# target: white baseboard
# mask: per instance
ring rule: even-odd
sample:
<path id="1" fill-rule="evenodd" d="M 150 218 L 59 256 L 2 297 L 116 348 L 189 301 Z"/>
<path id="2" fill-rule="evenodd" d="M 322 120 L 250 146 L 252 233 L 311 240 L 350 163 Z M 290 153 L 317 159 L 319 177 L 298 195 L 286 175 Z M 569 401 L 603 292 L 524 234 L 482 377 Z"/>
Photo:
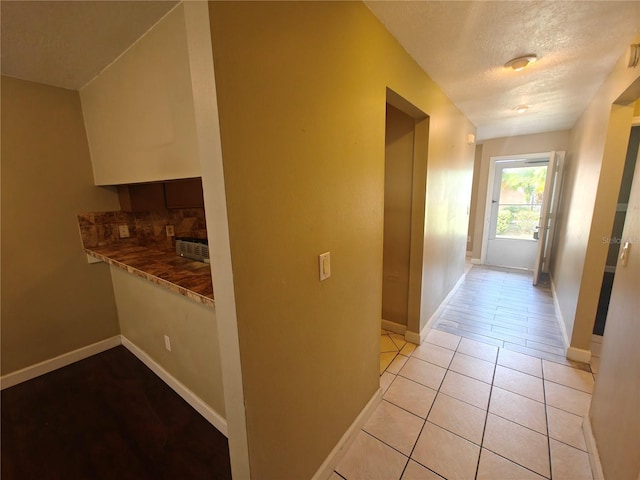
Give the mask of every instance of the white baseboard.
<path id="1" fill-rule="evenodd" d="M 553 278 L 549 272 L 550 283 L 551 285 L 552 296 L 554 303 L 554 307 L 559 326 L 563 337 L 563 341 L 565 350 L 569 349 L 570 343 L 567 330 L 565 322 L 560 308 Z"/>
<path id="2" fill-rule="evenodd" d="M 363 409 L 358 416 L 344 434 L 311 480 L 324 480 L 328 479 L 337 466 L 344 455 L 352 444 L 356 437 L 376 408 L 380 403 L 382 399 L 382 390 L 379 388 L 374 394 Z"/>
<path id="3" fill-rule="evenodd" d="M 559 304 L 554 282 L 553 281 L 553 277 L 549 275 L 550 279 L 552 295 L 556 317 L 561 331 L 567 359 L 584 363 L 589 363 L 591 359 L 591 351 L 570 346 L 570 341 L 563 316 Z"/>
<path id="4" fill-rule="evenodd" d="M 412 332 L 407 330 L 404 334 L 405 340 L 410 343 L 417 345 L 421 345 L 421 333 Z"/>
<path id="5" fill-rule="evenodd" d="M 586 416 L 583 421 L 583 432 L 589 456 L 593 478 L 593 480 L 605 480 L 603 471 L 595 438 L 593 432 L 589 416 Z"/>
<path id="6" fill-rule="evenodd" d="M 589 350 L 580 349 L 573 347 L 568 347 L 566 354 L 566 358 L 575 361 L 585 363 L 590 363 L 591 359 L 591 351 Z"/>
<path id="7" fill-rule="evenodd" d="M 132 353 L 190 405 L 217 429 L 226 436 L 228 436 L 227 425 L 226 419 L 213 409 L 199 397 L 178 380 L 169 373 L 146 353 L 124 336 L 121 336 L 122 340 L 122 345 Z"/>
<path id="8" fill-rule="evenodd" d="M 404 325 L 394 322 L 382 319 L 381 322 L 381 328 L 402 335 L 404 335 L 405 332 L 407 327 Z"/>
<path id="9" fill-rule="evenodd" d="M 481 259 L 475 258 L 471 258 L 470 261 L 471 264 L 477 265 L 481 265 L 483 264 Z"/>
<path id="10" fill-rule="evenodd" d="M 55 357 L 0 377 L 0 389 L 8 388 L 69 365 L 115 347 L 121 344 L 120 335 L 118 335 L 92 344 Z"/>
<path id="11" fill-rule="evenodd" d="M 118 346 L 123 345 L 159 377 L 218 430 L 227 437 L 227 428 L 226 419 L 210 407 L 201 399 L 158 364 L 142 350 L 122 335 L 118 335 L 50 359 L 0 377 L 0 389 L 8 388 L 69 365 Z"/>
<path id="12" fill-rule="evenodd" d="M 436 309 L 420 332 L 419 334 L 411 332 L 405 332 L 405 339 L 410 342 L 420 345 L 424 340 L 435 322 L 445 308 L 450 300 L 465 280 L 467 272 L 465 271 Z M 413 336 L 411 340 L 408 335 L 409 333 Z"/>

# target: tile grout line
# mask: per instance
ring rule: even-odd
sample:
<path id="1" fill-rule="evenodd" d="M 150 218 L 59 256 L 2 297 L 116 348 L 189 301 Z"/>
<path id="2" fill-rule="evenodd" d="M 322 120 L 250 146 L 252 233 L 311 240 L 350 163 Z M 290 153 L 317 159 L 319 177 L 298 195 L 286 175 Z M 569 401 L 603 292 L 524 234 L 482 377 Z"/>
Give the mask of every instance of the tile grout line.
<path id="1" fill-rule="evenodd" d="M 490 386 L 488 403 L 485 412 L 485 419 L 479 449 L 479 454 L 474 478 L 477 479 L 479 471 L 480 459 L 484 445 L 485 438 L 488 421 L 489 410 L 494 389 L 499 387 L 494 384 L 496 376 L 499 355 L 501 349 L 507 351 L 516 353 L 539 360 L 542 367 L 542 373 L 540 377 L 531 374 L 509 366 L 501 365 L 504 368 L 535 378 L 540 379 L 542 383 L 543 402 L 517 392 L 512 392 L 509 390 L 505 390 L 511 393 L 544 405 L 547 443 L 547 452 L 549 464 L 549 478 L 551 479 L 553 475 L 552 470 L 551 449 L 550 442 L 551 441 L 548 410 L 550 406 L 547 402 L 546 382 L 548 381 L 556 385 L 571 389 L 578 392 L 590 395 L 590 393 L 572 386 L 546 379 L 544 371 L 544 361 L 546 361 L 581 371 L 583 369 L 554 358 L 555 354 L 537 349 L 533 346 L 525 343 L 522 347 L 530 351 L 526 353 L 517 349 L 512 349 L 504 345 L 511 342 L 487 337 L 493 342 L 479 340 L 473 337 L 462 335 L 445 330 L 439 330 L 451 335 L 456 335 L 459 339 L 454 350 L 440 344 L 423 341 L 421 345 L 433 345 L 453 352 L 453 356 L 449 360 L 446 367 L 418 357 L 413 356 L 413 351 L 406 355 L 405 365 L 409 358 L 414 358 L 433 366 L 445 369 L 444 374 L 436 389 L 431 386 L 416 381 L 401 374 L 404 365 L 398 369 L 396 373 L 389 372 L 388 369 L 396 360 L 402 349 L 401 347 L 392 360 L 381 374 L 387 373 L 394 376 L 389 386 L 399 377 L 431 389 L 436 391 L 435 397 L 426 414 L 424 419 L 418 415 L 403 408 L 387 400 L 390 404 L 419 418 L 423 421 L 422 425 L 410 452 L 406 463 L 401 473 L 401 477 L 405 473 L 409 463 L 412 460 L 432 472 L 432 470 L 421 463 L 412 458 L 419 440 L 425 429 L 430 414 L 431 414 L 436 401 L 439 395 L 450 397 L 475 408 L 480 408 L 475 405 L 447 394 L 441 391 L 444 380 L 449 372 L 453 372 L 459 375 L 487 384 L 488 383 L 470 375 L 452 370 L 451 366 L 457 353 L 486 362 L 487 359 L 464 353 L 459 350 L 462 339 L 466 338 L 472 341 L 497 348 L 495 360 L 493 363 L 493 372 Z M 517 338 L 521 338 L 518 334 L 524 335 L 525 342 L 529 341 L 543 345 L 554 346 L 544 342 L 547 333 L 551 338 L 554 332 L 545 332 L 544 325 L 540 325 L 535 323 L 546 321 L 545 317 L 549 316 L 544 312 L 528 312 L 530 311 L 522 312 L 518 309 L 508 308 L 503 309 L 502 314 L 506 316 L 511 314 L 518 315 L 525 312 L 525 321 L 521 327 L 527 328 L 527 333 L 515 331 L 511 334 L 503 334 Z M 487 450 L 511 463 L 538 475 L 539 473 L 513 460 L 488 449 Z M 472 444 L 478 445 L 461 435 L 451 431 L 432 422 L 429 422 L 433 425 Z M 540 434 L 537 430 L 496 414 L 491 414 L 522 427 L 533 432 Z M 497 323 L 503 320 L 496 320 L 495 313 L 492 320 L 486 319 L 490 328 L 503 326 Z M 367 434 L 405 456 L 402 452 L 392 447 L 372 434 L 365 432 Z M 585 451 L 563 441 L 558 442 L 579 451 L 583 452 Z M 563 412 L 577 416 L 583 416 L 558 407 L 553 407 Z M 544 333 L 542 334 L 529 333 L 529 329 L 537 328 Z M 438 330 L 439 322 L 443 319 L 441 314 L 432 330 Z M 474 311 L 460 312 L 462 314 L 470 316 L 474 315 Z M 527 287 L 527 295 L 531 297 L 530 292 L 538 291 Z M 510 279 L 506 278 L 501 281 L 503 285 L 507 285 Z M 483 281 L 495 283 L 495 279 L 488 278 Z M 533 339 L 525 338 L 527 334 L 537 337 L 537 339 Z M 482 334 L 471 332 L 478 338 L 483 338 Z M 511 291 L 504 295 L 516 295 L 519 293 Z M 500 299 L 498 299 L 496 305 L 496 311 L 498 310 Z M 529 301 L 536 302 L 536 298 L 529 298 Z M 458 330 L 454 327 L 448 327 L 453 331 Z M 450 316 L 456 314 L 449 311 Z M 495 345 L 502 342 L 502 346 Z M 451 300 L 457 300 L 456 296 Z M 442 312 L 445 313 L 446 309 Z"/>
<path id="2" fill-rule="evenodd" d="M 492 378 L 486 412 L 480 444 L 480 449 L 478 459 L 476 466 L 476 470 L 474 480 L 477 480 L 479 470 L 480 460 L 481 459 L 485 436 L 491 402 L 493 391 L 495 378 L 497 367 L 497 363 L 499 356 L 500 351 L 500 347 L 498 347 L 498 351 L 496 353 L 496 363 L 494 363 L 494 366 Z"/>
<path id="3" fill-rule="evenodd" d="M 543 377 L 542 378 L 543 394 L 545 409 L 545 415 L 547 430 L 547 442 L 549 465 L 549 479 L 552 480 L 553 476 L 553 467 L 551 455 L 550 432 L 548 411 L 547 396 L 545 378 L 545 373 L 544 364 L 545 363 L 541 362 L 542 372 Z"/>
<path id="4" fill-rule="evenodd" d="M 413 455 L 414 452 L 418 442 L 424 430 L 430 414 L 432 410 L 443 383 L 445 378 L 453 359 L 453 355 L 448 363 L 447 367 L 440 367 L 442 368 L 446 368 L 446 370 L 445 374 L 440 382 L 433 401 L 428 411 L 425 416 L 424 422 L 416 439 L 409 455 L 409 460 L 413 460 L 412 455 Z M 429 471 L 433 471 L 425 465 L 423 465 L 419 462 L 416 461 L 418 460 L 414 460 L 417 463 L 428 469 Z M 408 462 L 407 462 L 401 476 L 399 480 L 401 479 L 408 464 Z M 419 346 L 426 344 L 424 343 L 430 343 L 428 344 L 434 345 L 429 342 L 423 341 Z M 435 472 L 438 476 L 442 477 L 439 473 Z M 444 348 L 446 347 L 442 347 L 440 348 Z M 426 363 L 430 363 L 432 362 L 428 362 Z M 454 352 L 456 351 L 455 349 Z"/>

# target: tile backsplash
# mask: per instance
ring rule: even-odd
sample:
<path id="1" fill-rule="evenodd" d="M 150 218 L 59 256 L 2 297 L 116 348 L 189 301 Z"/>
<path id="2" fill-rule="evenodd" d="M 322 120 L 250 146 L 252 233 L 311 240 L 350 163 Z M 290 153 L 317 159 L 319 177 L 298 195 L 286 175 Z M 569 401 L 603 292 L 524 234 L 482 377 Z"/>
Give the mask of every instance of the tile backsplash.
<path id="1" fill-rule="evenodd" d="M 81 213 L 77 214 L 83 247 L 88 248 L 123 243 L 135 244 L 160 250 L 174 250 L 176 237 L 207 238 L 204 208 L 187 208 L 135 213 L 122 211 Z M 120 225 L 127 225 L 129 232 L 129 238 L 120 238 L 119 229 Z M 166 225 L 174 226 L 175 237 L 167 237 L 166 232 Z"/>

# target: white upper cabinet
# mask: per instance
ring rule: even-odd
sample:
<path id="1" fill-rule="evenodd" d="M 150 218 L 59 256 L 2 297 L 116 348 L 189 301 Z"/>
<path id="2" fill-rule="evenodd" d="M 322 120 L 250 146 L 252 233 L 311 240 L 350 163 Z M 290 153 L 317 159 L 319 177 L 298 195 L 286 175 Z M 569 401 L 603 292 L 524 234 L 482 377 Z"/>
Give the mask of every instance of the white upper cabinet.
<path id="1" fill-rule="evenodd" d="M 96 186 L 195 177 L 201 176 L 198 152 L 191 74 L 184 5 L 180 4 L 159 22 L 135 44 L 80 91 Z"/>

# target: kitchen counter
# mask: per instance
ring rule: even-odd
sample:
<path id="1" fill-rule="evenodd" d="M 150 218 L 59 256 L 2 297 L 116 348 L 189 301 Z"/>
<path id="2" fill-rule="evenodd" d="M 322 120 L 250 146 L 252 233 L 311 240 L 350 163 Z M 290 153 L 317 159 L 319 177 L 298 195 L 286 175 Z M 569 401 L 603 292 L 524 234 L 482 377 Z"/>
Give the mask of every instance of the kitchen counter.
<path id="1" fill-rule="evenodd" d="M 211 307 L 215 307 L 210 264 L 192 260 L 178 256 L 173 252 L 162 251 L 125 243 L 86 248 L 85 252 L 91 257 L 123 269 L 128 272 L 148 280 L 160 286 L 189 298 L 195 301 Z"/>

